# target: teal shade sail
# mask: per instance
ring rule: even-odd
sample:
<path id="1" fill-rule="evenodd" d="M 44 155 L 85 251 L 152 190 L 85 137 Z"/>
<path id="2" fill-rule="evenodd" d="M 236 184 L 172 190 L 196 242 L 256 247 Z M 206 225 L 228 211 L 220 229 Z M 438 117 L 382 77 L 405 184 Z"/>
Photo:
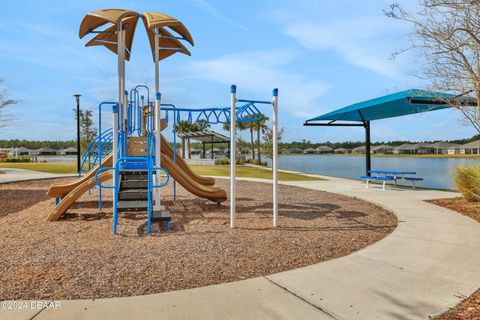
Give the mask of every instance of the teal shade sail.
<path id="1" fill-rule="evenodd" d="M 307 120 L 306 123 L 325 120 L 334 121 L 369 121 L 414 114 L 444 109 L 452 107 L 452 105 L 476 105 L 475 99 L 465 96 L 463 97 L 445 93 L 427 91 L 416 89 L 412 89 L 400 92 L 353 104 L 311 119 Z"/>

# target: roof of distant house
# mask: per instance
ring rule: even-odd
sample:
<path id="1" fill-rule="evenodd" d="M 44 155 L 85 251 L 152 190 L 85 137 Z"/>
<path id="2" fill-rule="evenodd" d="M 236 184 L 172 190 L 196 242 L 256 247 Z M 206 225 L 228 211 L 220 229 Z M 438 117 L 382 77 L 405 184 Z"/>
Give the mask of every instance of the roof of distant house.
<path id="1" fill-rule="evenodd" d="M 358 146 L 358 147 L 351 149 L 354 150 L 359 150 L 366 149 L 366 146 Z"/>
<path id="2" fill-rule="evenodd" d="M 394 147 L 389 145 L 387 145 L 383 144 L 385 145 L 380 145 L 373 148 L 372 150 L 390 149 L 388 150 L 393 149 L 394 149 Z"/>
<path id="3" fill-rule="evenodd" d="M 321 151 L 329 151 L 334 150 L 331 147 L 324 145 L 317 147 L 316 150 Z"/>
<path id="4" fill-rule="evenodd" d="M 446 149 L 458 146 L 460 146 L 460 144 L 447 142 L 443 141 L 439 141 L 434 143 L 433 143 L 428 146 L 430 146 L 437 149 Z"/>
<path id="5" fill-rule="evenodd" d="M 34 151 L 41 152 L 54 152 L 58 151 L 51 148 L 45 147 L 43 148 L 41 148 Z"/>
<path id="6" fill-rule="evenodd" d="M 467 148 L 476 148 L 474 149 L 480 148 L 480 140 L 475 140 L 477 141 L 473 141 L 465 144 L 460 147 Z"/>

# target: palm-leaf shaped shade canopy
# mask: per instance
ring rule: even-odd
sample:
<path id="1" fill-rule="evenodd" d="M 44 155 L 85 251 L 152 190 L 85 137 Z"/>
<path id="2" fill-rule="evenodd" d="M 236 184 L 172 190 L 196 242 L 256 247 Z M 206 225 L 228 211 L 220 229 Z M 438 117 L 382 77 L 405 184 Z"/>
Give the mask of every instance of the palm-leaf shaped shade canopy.
<path id="1" fill-rule="evenodd" d="M 133 11 L 121 9 L 105 9 L 90 12 L 85 16 L 81 24 L 79 33 L 80 39 L 91 33 L 98 33 L 91 40 L 86 43 L 86 46 L 95 46 L 99 45 L 104 46 L 112 52 L 117 53 L 117 34 L 119 22 L 121 21 L 126 34 L 125 39 L 125 56 L 126 60 L 130 60 L 131 50 L 139 14 Z M 158 29 L 160 36 L 160 53 L 159 58 L 162 60 L 178 52 L 188 55 L 191 55 L 187 48 L 182 44 L 180 40 L 185 40 L 194 45 L 193 40 L 187 28 L 178 20 L 170 16 L 161 13 L 153 12 L 147 12 L 141 15 L 146 28 L 152 52 L 154 51 L 154 29 Z M 180 36 L 175 36 L 166 29 L 169 28 Z M 101 31 L 97 29 L 106 25 L 110 25 Z"/>
<path id="2" fill-rule="evenodd" d="M 188 42 L 194 47 L 194 41 L 189 31 L 181 22 L 174 18 L 165 14 L 156 12 L 146 12 L 141 15 L 146 29 L 150 44 L 151 52 L 154 53 L 155 49 L 155 45 L 154 30 L 157 29 L 160 35 L 159 44 L 160 49 L 159 56 L 160 61 L 178 52 L 191 56 L 191 54 L 186 47 L 182 44 L 180 40 L 184 40 Z M 166 29 L 168 28 L 172 30 L 180 37 L 174 35 Z"/>
<path id="3" fill-rule="evenodd" d="M 95 46 L 99 45 L 104 46 L 112 52 L 117 53 L 117 33 L 120 20 L 125 31 L 125 56 L 126 60 L 130 60 L 130 55 L 134 37 L 136 27 L 138 20 L 138 13 L 129 10 L 119 9 L 104 9 L 90 12 L 84 17 L 80 26 L 79 37 L 82 38 L 88 34 L 93 33 L 99 33 L 88 42 L 87 42 L 86 46 Z M 98 30 L 97 29 L 106 25 L 110 25 L 106 29 Z"/>

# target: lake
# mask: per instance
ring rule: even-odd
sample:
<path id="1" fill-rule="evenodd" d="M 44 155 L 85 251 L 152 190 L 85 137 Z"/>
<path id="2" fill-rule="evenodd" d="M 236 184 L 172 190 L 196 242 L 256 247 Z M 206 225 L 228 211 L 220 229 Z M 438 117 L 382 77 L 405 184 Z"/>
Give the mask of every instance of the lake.
<path id="1" fill-rule="evenodd" d="M 452 173 L 454 168 L 458 165 L 480 163 L 480 158 L 476 159 L 472 158 L 426 158 L 404 157 L 372 157 L 372 169 L 383 170 L 412 171 L 417 172 L 417 176 L 425 179 L 416 185 L 429 188 L 454 189 Z M 279 156 L 278 163 L 280 169 L 347 178 L 356 179 L 365 174 L 365 158 L 361 156 L 323 155 L 291 155 L 287 156 Z M 57 162 L 76 161 L 76 156 L 39 156 L 37 161 Z M 261 161 L 266 161 L 271 167 L 271 160 L 263 157 Z"/>
<path id="2" fill-rule="evenodd" d="M 418 177 L 424 178 L 424 180 L 416 185 L 429 188 L 454 189 L 452 173 L 454 168 L 459 165 L 480 163 L 480 159 L 468 158 L 426 158 L 404 157 L 372 157 L 372 170 L 383 170 L 412 171 L 416 172 Z M 279 169 L 283 169 L 330 176 L 356 179 L 365 174 L 365 157 L 359 156 L 325 155 L 293 155 L 291 156 L 279 156 L 278 163 Z M 267 161 L 268 165 L 271 166 L 271 160 L 266 158 L 261 161 Z"/>

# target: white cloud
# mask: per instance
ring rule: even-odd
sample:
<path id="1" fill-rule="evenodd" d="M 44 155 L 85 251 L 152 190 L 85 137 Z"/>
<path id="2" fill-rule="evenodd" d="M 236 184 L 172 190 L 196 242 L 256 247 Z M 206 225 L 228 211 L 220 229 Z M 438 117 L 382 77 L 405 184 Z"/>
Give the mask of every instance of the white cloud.
<path id="1" fill-rule="evenodd" d="M 406 63 L 404 59 L 409 60 L 410 56 L 406 54 L 394 62 L 390 59 L 392 53 L 408 46 L 407 37 L 408 25 L 398 21 L 388 18 L 382 13 L 382 9 L 387 9 L 392 1 L 386 0 L 371 2 L 361 2 L 354 0 L 347 0 L 339 2 L 329 2 L 309 0 L 301 0 L 297 3 L 284 2 L 266 16 L 280 23 L 285 34 L 293 39 L 309 50 L 318 52 L 329 50 L 336 53 L 345 61 L 352 65 L 358 66 L 390 78 L 397 78 L 402 73 Z M 410 6 L 413 0 L 404 0 L 401 4 Z"/>
<path id="2" fill-rule="evenodd" d="M 209 60 L 192 62 L 188 67 L 188 71 L 195 79 L 205 79 L 226 86 L 233 84 L 238 85 L 240 97 L 248 98 L 244 95 L 253 95 L 257 97 L 269 97 L 274 86 L 280 88 L 281 111 L 297 117 L 305 117 L 319 112 L 314 108 L 316 100 L 330 87 L 325 82 L 309 78 L 302 74 L 286 71 L 286 66 L 297 57 L 291 52 L 282 50 L 271 52 L 259 51 L 228 55 Z"/>
<path id="3" fill-rule="evenodd" d="M 229 24 L 233 26 L 249 33 L 253 35 L 257 34 L 251 29 L 235 21 L 234 21 L 223 14 L 215 7 L 209 3 L 205 0 L 190 0 L 195 5 L 200 8 L 205 12 L 220 20 Z"/>
<path id="4" fill-rule="evenodd" d="M 354 20 L 344 20 L 333 23 L 322 23 L 310 21 L 300 21 L 291 23 L 286 26 L 285 33 L 296 40 L 308 49 L 317 51 L 324 50 L 333 50 L 339 54 L 347 61 L 351 64 L 363 67 L 382 75 L 390 77 L 396 77 L 398 66 L 390 59 L 392 52 L 402 48 L 398 32 L 399 26 L 392 21 L 388 21 L 387 18 L 377 17 L 379 18 L 361 18 Z"/>

